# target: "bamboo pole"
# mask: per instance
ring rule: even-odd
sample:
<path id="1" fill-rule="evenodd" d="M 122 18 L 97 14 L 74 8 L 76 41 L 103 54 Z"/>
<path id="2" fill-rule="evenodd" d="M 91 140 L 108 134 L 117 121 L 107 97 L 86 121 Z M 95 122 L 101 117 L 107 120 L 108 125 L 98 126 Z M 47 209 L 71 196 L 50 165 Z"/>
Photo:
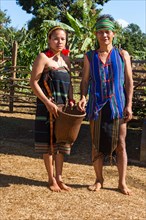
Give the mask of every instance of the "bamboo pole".
<path id="1" fill-rule="evenodd" d="M 14 93 L 14 80 L 16 77 L 16 71 L 17 59 L 17 55 L 18 45 L 17 41 L 14 41 L 12 51 L 12 67 L 13 65 L 12 69 L 13 73 L 12 71 L 12 80 L 10 80 L 10 96 L 11 98 L 9 104 L 9 111 L 12 112 L 13 112 L 13 107 L 14 99 L 13 101 Z"/>

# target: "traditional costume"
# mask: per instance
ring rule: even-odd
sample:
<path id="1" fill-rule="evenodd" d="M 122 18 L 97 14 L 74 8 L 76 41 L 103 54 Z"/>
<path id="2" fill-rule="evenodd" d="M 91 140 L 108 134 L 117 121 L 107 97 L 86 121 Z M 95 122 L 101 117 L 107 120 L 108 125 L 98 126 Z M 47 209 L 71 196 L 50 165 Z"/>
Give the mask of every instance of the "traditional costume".
<path id="1" fill-rule="evenodd" d="M 66 104 L 68 98 L 70 83 L 70 75 L 68 70 L 64 67 L 60 67 L 58 68 L 49 68 L 43 72 L 39 81 L 39 85 L 46 96 L 48 96 L 48 93 L 44 84 L 44 80 L 47 85 L 48 85 L 50 89 L 52 94 L 53 100 L 56 104 Z M 50 120 L 49 113 L 44 104 L 38 97 L 37 99 L 36 119 L 35 122 L 35 148 L 36 152 L 43 153 L 41 154 L 47 153 L 51 154 L 50 141 Z M 69 154 L 70 154 L 70 147 L 68 146 L 63 145 L 63 146 L 55 144 L 55 140 L 54 131 L 53 134 L 53 144 L 54 154 L 58 153 Z M 46 51 L 45 53 L 47 56 L 50 52 Z"/>
<path id="2" fill-rule="evenodd" d="M 100 155 L 105 156 L 109 155 L 111 158 L 113 153 L 117 146 L 120 119 L 124 118 L 123 112 L 125 105 L 125 101 L 126 101 L 125 97 L 124 80 L 124 62 L 119 50 L 119 49 L 113 47 L 107 58 L 106 63 L 102 62 L 99 56 L 99 54 L 96 50 L 90 51 L 86 54 L 90 64 L 89 99 L 87 106 L 87 116 L 91 123 L 92 145 L 94 150 L 93 157 L 93 163 Z"/>

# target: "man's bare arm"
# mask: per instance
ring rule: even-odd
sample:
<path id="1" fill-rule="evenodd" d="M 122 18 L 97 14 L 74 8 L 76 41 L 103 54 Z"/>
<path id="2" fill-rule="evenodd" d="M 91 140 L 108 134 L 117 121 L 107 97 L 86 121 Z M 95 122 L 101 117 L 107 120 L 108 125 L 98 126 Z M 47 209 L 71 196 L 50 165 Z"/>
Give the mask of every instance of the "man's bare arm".
<path id="1" fill-rule="evenodd" d="M 125 84 L 126 98 L 125 115 L 126 116 L 125 120 L 126 122 L 132 119 L 132 106 L 133 90 L 133 85 L 132 70 L 130 57 L 127 51 L 123 50 L 122 52 L 123 60 L 124 58 L 125 68 Z"/>
<path id="2" fill-rule="evenodd" d="M 81 94 L 81 98 L 78 105 L 81 111 L 85 111 L 86 100 L 87 92 L 88 94 L 89 79 L 90 66 L 89 63 L 87 56 L 85 54 L 84 59 L 84 65 L 83 69 L 82 78 L 80 86 Z"/>
<path id="3" fill-rule="evenodd" d="M 89 79 L 89 75 L 90 67 L 88 59 L 86 55 L 84 57 L 84 63 L 82 77 L 81 86 L 80 84 L 81 92 L 81 99 L 83 95 L 85 97 L 86 97 L 88 92 Z"/>

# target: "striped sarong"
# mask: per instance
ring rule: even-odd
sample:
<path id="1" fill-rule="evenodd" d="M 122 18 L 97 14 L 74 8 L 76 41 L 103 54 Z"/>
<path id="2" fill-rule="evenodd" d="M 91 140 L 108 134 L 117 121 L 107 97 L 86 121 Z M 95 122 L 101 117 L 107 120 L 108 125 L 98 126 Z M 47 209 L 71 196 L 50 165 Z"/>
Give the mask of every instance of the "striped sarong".
<path id="1" fill-rule="evenodd" d="M 111 162 L 112 160 L 113 152 L 114 152 L 117 146 L 119 133 L 119 126 L 120 120 L 118 119 L 111 119 L 111 114 L 110 105 L 108 101 L 99 113 L 99 116 L 97 120 L 92 120 L 90 121 L 90 125 L 92 141 L 92 162 L 94 162 L 100 157 L 104 157 L 108 156 L 110 159 Z"/>
<path id="2" fill-rule="evenodd" d="M 49 113 L 46 108 L 44 104 L 38 99 L 37 102 L 37 107 L 35 125 L 35 151 L 38 153 L 44 154 L 47 153 L 51 154 L 50 139 L 50 128 Z M 56 139 L 53 131 L 53 154 L 61 153 L 65 155 L 70 155 L 71 150 L 71 146 L 70 144 L 62 143 L 57 144 L 56 141 Z M 54 119 L 53 127 L 55 127 L 55 121 Z"/>

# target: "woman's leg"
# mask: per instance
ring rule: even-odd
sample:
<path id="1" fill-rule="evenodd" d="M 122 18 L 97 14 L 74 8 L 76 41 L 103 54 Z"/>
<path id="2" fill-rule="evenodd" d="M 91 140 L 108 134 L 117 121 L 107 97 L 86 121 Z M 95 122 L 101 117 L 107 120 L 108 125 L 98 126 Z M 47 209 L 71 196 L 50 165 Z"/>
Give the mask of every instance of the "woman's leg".
<path id="1" fill-rule="evenodd" d="M 71 188 L 67 186 L 67 185 L 63 183 L 62 176 L 63 165 L 64 159 L 64 155 L 60 153 L 59 153 L 55 155 L 55 159 L 56 171 L 56 180 L 58 185 L 61 189 L 69 191 L 70 189 L 71 191 Z"/>
<path id="2" fill-rule="evenodd" d="M 118 145 L 116 150 L 117 158 L 117 166 L 119 174 L 119 183 L 118 187 L 120 191 L 124 194 L 129 195 L 131 193 L 131 189 L 130 191 L 126 184 L 126 177 L 127 163 L 127 159 L 126 144 L 125 140 L 127 131 L 126 123 L 121 123 L 120 126 L 119 134 L 119 138 Z"/>
<path id="3" fill-rule="evenodd" d="M 49 186 L 50 190 L 57 192 L 61 191 L 60 187 L 58 185 L 54 176 L 53 164 L 53 160 L 52 155 L 47 154 L 43 154 L 43 157 L 46 169 L 48 174 L 48 178 Z"/>

